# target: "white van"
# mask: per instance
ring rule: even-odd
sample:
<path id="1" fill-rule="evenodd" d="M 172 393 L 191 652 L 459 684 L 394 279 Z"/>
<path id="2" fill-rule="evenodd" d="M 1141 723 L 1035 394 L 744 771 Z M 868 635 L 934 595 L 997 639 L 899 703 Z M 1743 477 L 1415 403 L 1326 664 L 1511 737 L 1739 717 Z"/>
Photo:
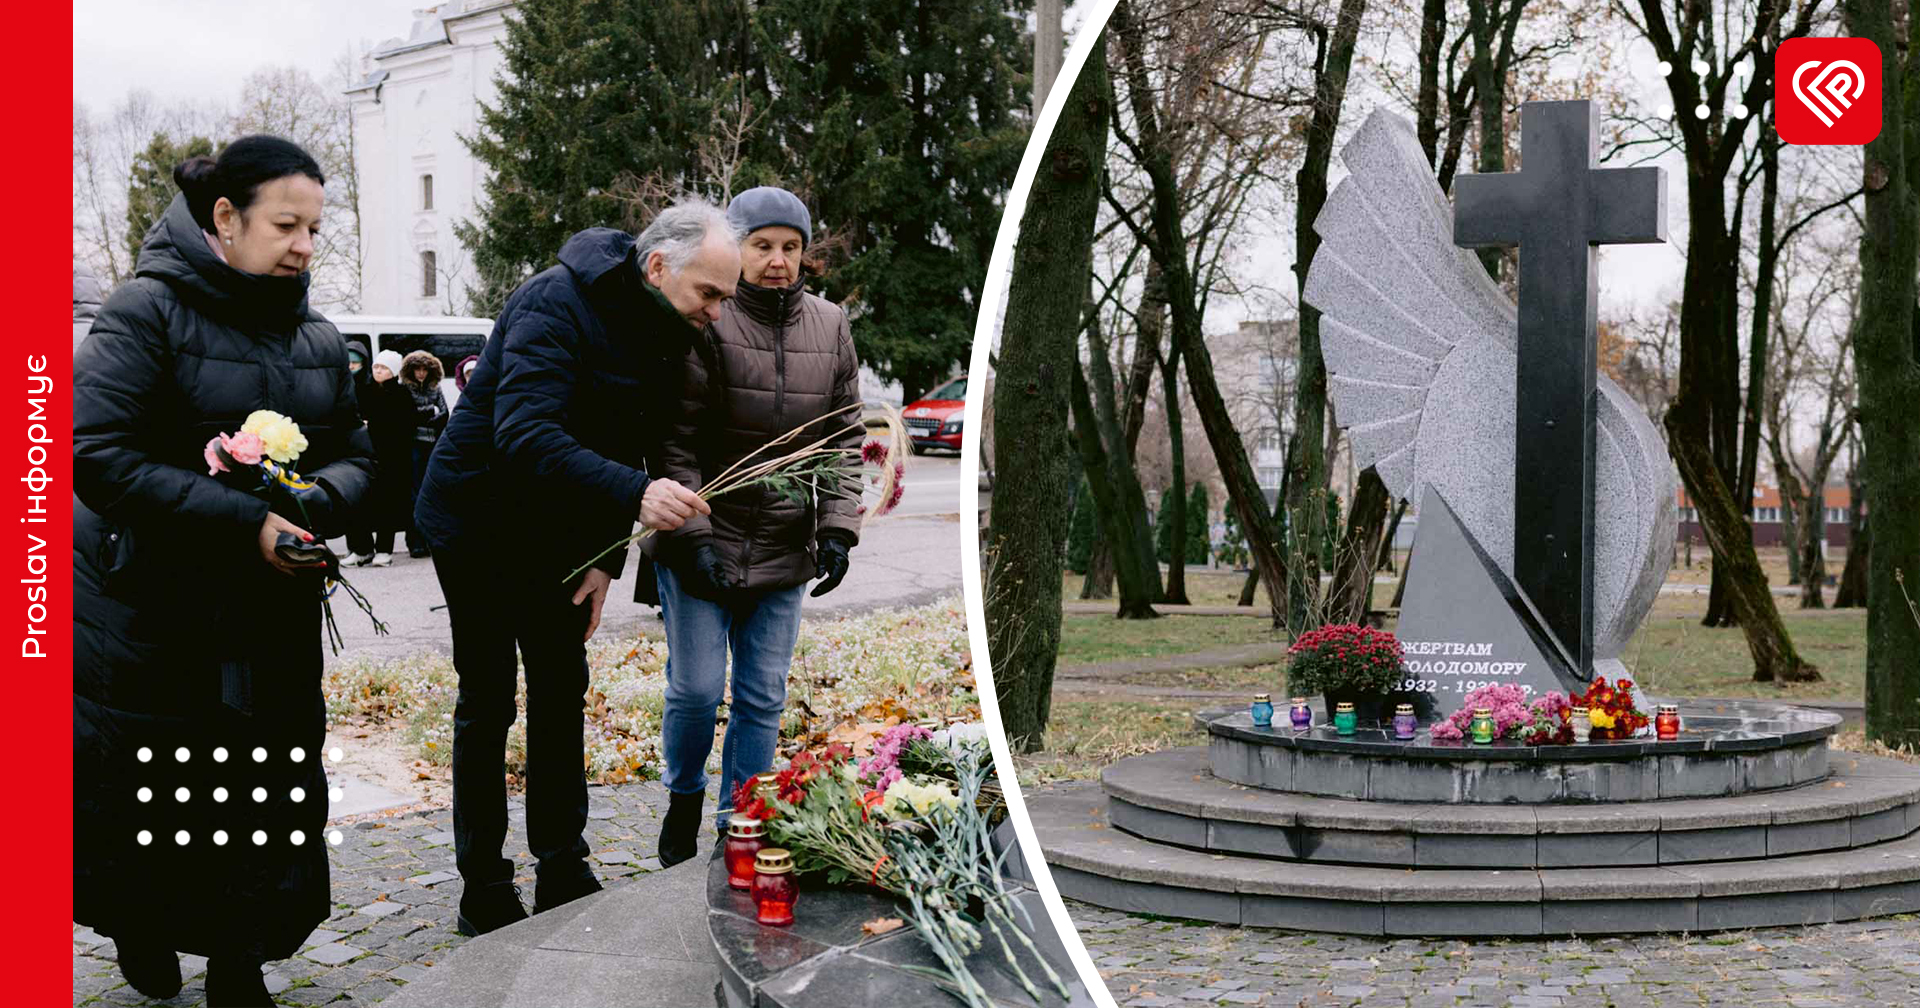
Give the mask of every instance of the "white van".
<path id="1" fill-rule="evenodd" d="M 490 318 L 440 316 L 336 315 L 328 318 L 347 341 L 362 346 L 370 367 L 373 355 L 390 348 L 403 356 L 416 350 L 429 350 L 440 360 L 444 374 L 442 388 L 450 407 L 458 401 L 458 389 L 453 377 L 457 364 L 466 357 L 479 354 L 494 323 Z"/>

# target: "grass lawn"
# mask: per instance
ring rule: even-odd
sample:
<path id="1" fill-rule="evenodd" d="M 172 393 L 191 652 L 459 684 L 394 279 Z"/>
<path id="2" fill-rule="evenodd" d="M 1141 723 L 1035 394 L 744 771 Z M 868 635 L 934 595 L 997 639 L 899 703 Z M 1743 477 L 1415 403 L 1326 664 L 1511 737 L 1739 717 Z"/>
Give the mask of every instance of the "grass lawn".
<path id="1" fill-rule="evenodd" d="M 1192 722 L 1191 711 L 1205 705 L 1187 707 L 1161 702 L 1103 701 L 1063 702 L 1056 697 L 1046 732 L 1047 749 L 1015 758 L 1021 783 L 1096 778 L 1101 770 L 1119 759 L 1161 749 L 1201 743 L 1203 736 Z"/>
<path id="2" fill-rule="evenodd" d="M 1822 682 L 1781 685 L 1752 682 L 1752 664 L 1744 635 L 1738 628 L 1705 628 L 1699 622 L 1705 610 L 1706 596 L 1663 596 L 1621 658 L 1643 684 L 1662 695 L 1778 698 L 1788 700 L 1836 699 L 1857 700 L 1864 698 L 1865 609 L 1799 610 L 1796 599 L 1777 599 L 1785 626 L 1801 656 L 1821 669 Z"/>
<path id="3" fill-rule="evenodd" d="M 1172 615 L 1149 620 L 1120 620 L 1109 615 L 1068 614 L 1063 619 L 1059 664 L 1065 666 L 1197 652 L 1212 648 L 1243 644 L 1279 642 L 1283 639 L 1271 632 L 1269 619 L 1264 616 L 1206 616 Z"/>

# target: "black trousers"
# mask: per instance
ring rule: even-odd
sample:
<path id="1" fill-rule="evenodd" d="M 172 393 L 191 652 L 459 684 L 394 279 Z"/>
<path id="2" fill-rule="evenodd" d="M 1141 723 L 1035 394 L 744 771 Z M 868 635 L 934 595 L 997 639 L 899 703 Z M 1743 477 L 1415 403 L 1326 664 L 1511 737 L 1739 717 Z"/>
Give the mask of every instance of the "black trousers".
<path id="1" fill-rule="evenodd" d="M 355 528 L 350 528 L 346 537 L 348 548 L 352 554 L 367 555 L 378 553 L 392 554 L 396 535 L 396 531 L 389 529 L 371 531 L 357 524 Z"/>
<path id="2" fill-rule="evenodd" d="M 571 604 L 572 589 L 549 574 L 529 575 L 501 562 L 499 556 L 436 549 L 433 562 L 448 605 L 458 683 L 453 742 L 453 820 L 458 871 L 470 886 L 511 880 L 515 864 L 502 854 L 507 825 L 504 761 L 506 738 L 516 714 L 516 647 L 524 660 L 527 691 L 526 837 L 541 874 L 567 877 L 581 873 L 588 849 L 582 836 L 588 813 L 584 774 L 583 707 L 588 678 L 584 639 L 589 606 Z"/>

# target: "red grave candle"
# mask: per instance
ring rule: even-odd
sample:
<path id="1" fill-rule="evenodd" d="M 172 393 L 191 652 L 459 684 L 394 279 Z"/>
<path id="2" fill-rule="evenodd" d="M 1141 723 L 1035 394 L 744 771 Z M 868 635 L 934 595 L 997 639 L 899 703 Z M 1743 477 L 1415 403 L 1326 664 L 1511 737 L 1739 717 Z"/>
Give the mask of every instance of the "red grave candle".
<path id="1" fill-rule="evenodd" d="M 793 864 L 790 852 L 782 848 L 764 848 L 756 854 L 751 892 L 756 905 L 758 922 L 765 925 L 783 926 L 793 924 L 793 908 L 798 896 L 797 886 L 792 877 Z"/>
<path id="2" fill-rule="evenodd" d="M 1655 724 L 1657 738 L 1661 740 L 1673 740 L 1677 739 L 1681 726 L 1681 722 L 1677 705 L 1660 705 L 1657 709 Z"/>
<path id="3" fill-rule="evenodd" d="M 730 888 L 750 891 L 755 877 L 755 858 L 758 852 L 767 846 L 765 825 L 758 819 L 736 815 L 729 819 L 728 835 L 723 854 L 727 869 Z"/>

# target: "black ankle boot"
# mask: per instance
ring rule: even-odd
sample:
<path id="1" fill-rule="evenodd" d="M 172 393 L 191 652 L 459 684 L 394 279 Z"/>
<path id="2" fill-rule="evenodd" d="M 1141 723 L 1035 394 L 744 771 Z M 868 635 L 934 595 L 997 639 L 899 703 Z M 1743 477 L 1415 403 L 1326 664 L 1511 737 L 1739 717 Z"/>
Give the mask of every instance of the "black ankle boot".
<path id="1" fill-rule="evenodd" d="M 273 1008 L 273 999 L 265 984 L 261 960 L 245 955 L 212 956 L 208 963 L 205 985 L 208 1008 Z"/>
<path id="2" fill-rule="evenodd" d="M 460 933 L 471 937 L 490 932 L 515 922 L 526 919 L 528 915 L 521 902 L 518 887 L 509 880 L 495 883 L 467 884 L 460 899 L 456 919 L 456 928 Z"/>
<path id="3" fill-rule="evenodd" d="M 116 954 L 120 971 L 129 984 L 137 991 L 151 999 L 164 1000 L 174 996 L 183 988 L 178 958 L 174 951 L 156 943 L 133 939 L 115 939 Z"/>
<path id="4" fill-rule="evenodd" d="M 570 860 L 551 864 L 543 862 L 538 866 L 534 909 L 532 913 L 539 914 L 588 895 L 601 891 L 602 887 L 593 873 L 582 861 Z"/>
<path id="5" fill-rule="evenodd" d="M 668 867 L 692 858 L 697 852 L 697 839 L 701 825 L 704 792 L 694 792 L 689 794 L 670 793 L 670 806 L 664 818 L 658 844 L 657 853 L 663 867 Z"/>

